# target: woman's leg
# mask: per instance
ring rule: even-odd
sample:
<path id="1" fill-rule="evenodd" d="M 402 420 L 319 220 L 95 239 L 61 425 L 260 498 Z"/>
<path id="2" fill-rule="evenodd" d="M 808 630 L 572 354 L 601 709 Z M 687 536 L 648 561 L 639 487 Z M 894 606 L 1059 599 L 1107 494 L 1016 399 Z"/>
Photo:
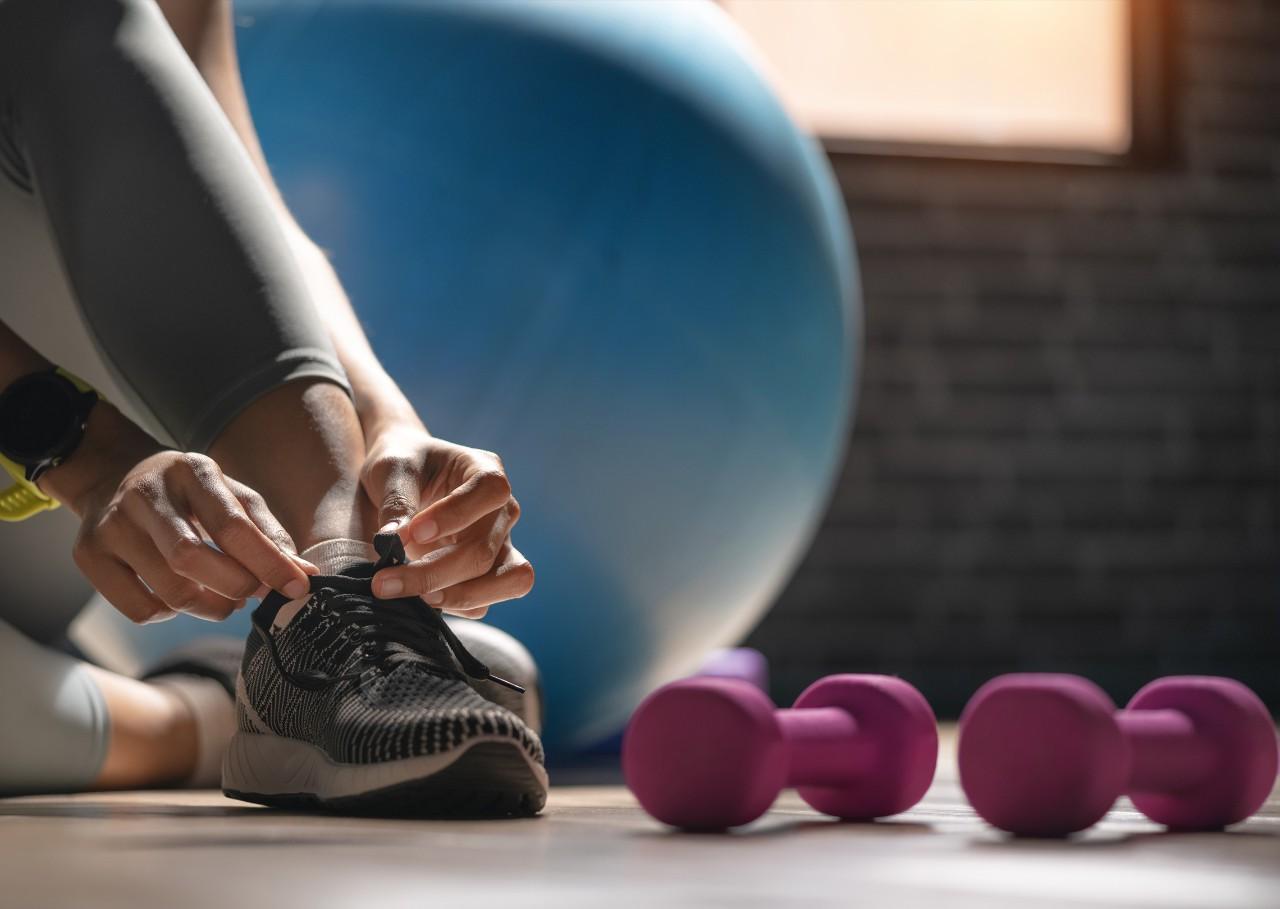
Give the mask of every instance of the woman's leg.
<path id="1" fill-rule="evenodd" d="M 8 0 L 0 5 L 1 67 L 8 67 L 16 112 L 16 144 L 47 215 L 81 309 L 102 353 L 182 448 L 210 452 L 228 473 L 262 493 L 300 548 L 334 536 L 367 538 L 359 504 L 358 470 L 363 458 L 363 438 L 340 366 L 258 175 L 224 116 L 155 5 L 147 0 Z"/>
<path id="2" fill-rule="evenodd" d="M 97 347 L 135 403 L 140 400 L 180 447 L 210 450 L 228 472 L 261 491 L 301 548 L 331 537 L 370 537 L 359 509 L 358 471 L 364 450 L 360 430 L 342 375 L 253 172 L 221 114 L 153 6 L 141 0 L 6 0 L 0 4 L 0 106 L 9 112 L 5 138 L 18 174 L 53 229 L 59 253 Z M 42 677 L 74 680 L 65 687 L 88 706 L 58 725 L 71 753 L 102 756 L 92 779 L 82 767 L 25 781 L 0 763 L 0 790 L 158 785 L 184 779 L 195 764 L 195 719 L 180 698 L 157 686 L 94 669 L 10 631 L 8 644 L 27 653 L 21 664 Z M 32 727 L 58 718 L 58 703 L 46 697 L 15 697 L 16 685 L 0 695 L 0 709 Z M 48 746 L 33 735 L 30 766 Z"/>
<path id="3" fill-rule="evenodd" d="M 180 782 L 191 775 L 197 760 L 196 724 L 183 699 L 161 686 L 150 685 L 100 670 L 57 650 L 37 644 L 5 622 L 0 623 L 0 728 L 6 729 L 0 753 L 0 795 L 159 785 Z"/>

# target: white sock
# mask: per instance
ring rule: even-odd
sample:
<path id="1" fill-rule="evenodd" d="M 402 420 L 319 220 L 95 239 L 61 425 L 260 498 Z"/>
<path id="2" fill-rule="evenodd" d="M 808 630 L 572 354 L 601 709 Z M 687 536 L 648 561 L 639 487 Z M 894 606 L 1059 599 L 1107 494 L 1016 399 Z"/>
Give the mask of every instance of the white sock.
<path id="1" fill-rule="evenodd" d="M 218 681 L 201 676 L 174 674 L 153 678 L 152 683 L 172 693 L 185 703 L 194 718 L 197 738 L 197 758 L 193 771 L 182 784 L 189 788 L 215 788 L 221 785 L 221 772 L 223 757 L 236 725 L 233 699 Z"/>
<path id="2" fill-rule="evenodd" d="M 333 575 L 362 562 L 376 561 L 379 555 L 371 544 L 358 540 L 338 538 L 315 544 L 301 553 L 301 557 L 315 565 L 322 574 Z M 293 617 L 305 604 L 310 597 L 309 593 L 302 597 L 288 602 L 281 607 L 272 624 L 272 630 L 277 631 L 286 626 Z"/>

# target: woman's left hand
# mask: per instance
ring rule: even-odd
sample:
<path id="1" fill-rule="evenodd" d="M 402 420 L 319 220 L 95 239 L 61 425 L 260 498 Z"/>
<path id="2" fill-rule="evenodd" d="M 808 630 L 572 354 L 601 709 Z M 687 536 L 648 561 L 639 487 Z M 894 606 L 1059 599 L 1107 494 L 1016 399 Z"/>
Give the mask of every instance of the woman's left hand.
<path id="1" fill-rule="evenodd" d="M 521 513 L 500 458 L 496 454 L 437 439 L 420 426 L 402 423 L 372 435 L 361 476 L 364 490 L 379 512 L 379 525 L 383 531 L 395 529 L 404 541 L 410 564 L 377 572 L 373 582 L 374 595 L 385 598 L 418 595 L 427 603 L 446 612 L 470 618 L 481 618 L 492 604 L 525 596 L 534 584 L 534 570 L 528 561 L 512 544 L 509 536 Z"/>

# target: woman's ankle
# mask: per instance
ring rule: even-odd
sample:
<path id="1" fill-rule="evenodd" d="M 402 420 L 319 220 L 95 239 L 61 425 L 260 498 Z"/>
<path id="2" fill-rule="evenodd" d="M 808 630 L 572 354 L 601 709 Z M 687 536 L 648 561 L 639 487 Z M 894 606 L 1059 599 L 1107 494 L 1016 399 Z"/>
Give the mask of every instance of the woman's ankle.
<path id="1" fill-rule="evenodd" d="M 88 667 L 106 702 L 110 725 L 110 737 L 103 765 L 91 788 L 100 790 L 172 786 L 187 780 L 195 767 L 198 755 L 197 725 L 193 713 L 181 697 L 161 686 L 128 678 L 94 667 Z"/>

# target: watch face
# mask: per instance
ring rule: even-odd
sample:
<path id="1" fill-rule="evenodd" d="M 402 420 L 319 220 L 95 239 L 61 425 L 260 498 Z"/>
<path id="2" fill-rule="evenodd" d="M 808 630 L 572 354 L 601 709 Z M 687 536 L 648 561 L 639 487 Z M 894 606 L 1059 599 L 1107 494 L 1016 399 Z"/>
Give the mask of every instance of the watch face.
<path id="1" fill-rule="evenodd" d="M 0 394 L 0 451 L 17 462 L 27 464 L 34 463 L 59 451 L 77 431 L 79 418 L 73 396 L 75 387 L 61 377 L 47 372 L 20 378 Z"/>

